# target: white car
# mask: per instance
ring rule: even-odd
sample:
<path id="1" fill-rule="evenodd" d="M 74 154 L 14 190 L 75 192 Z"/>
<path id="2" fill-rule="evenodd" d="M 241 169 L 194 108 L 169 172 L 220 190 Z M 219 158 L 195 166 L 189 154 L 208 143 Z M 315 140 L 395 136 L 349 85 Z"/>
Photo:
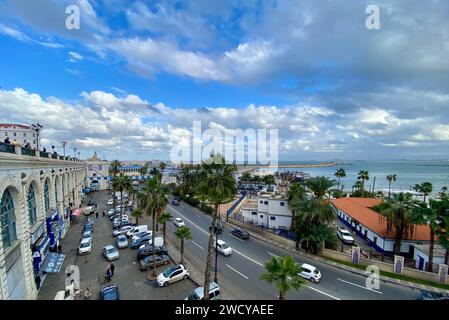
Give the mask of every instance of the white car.
<path id="1" fill-rule="evenodd" d="M 92 238 L 85 238 L 87 239 L 83 239 L 80 244 L 78 252 L 80 256 L 81 255 L 82 255 L 91 253 L 92 249 Z"/>
<path id="2" fill-rule="evenodd" d="M 179 228 L 185 226 L 185 225 L 184 221 L 180 218 L 175 218 L 174 221 L 174 225 Z"/>
<path id="3" fill-rule="evenodd" d="M 113 205 L 113 199 L 109 199 L 107 202 L 107 205 Z"/>
<path id="4" fill-rule="evenodd" d="M 214 240 L 214 248 L 220 253 L 225 256 L 228 256 L 232 254 L 232 250 L 230 246 L 225 242 L 222 240 L 218 240 L 215 242 Z"/>
<path id="5" fill-rule="evenodd" d="M 125 235 L 126 233 L 134 228 L 133 226 L 124 226 L 119 229 L 113 231 L 113 237 L 116 237 L 120 235 Z"/>
<path id="6" fill-rule="evenodd" d="M 321 274 L 319 270 L 315 267 L 311 265 L 305 263 L 300 266 L 301 270 L 301 271 L 298 275 L 311 281 L 312 282 L 319 282 L 321 278 Z"/>
<path id="7" fill-rule="evenodd" d="M 87 207 L 86 207 L 84 211 L 84 215 L 90 215 L 94 213 L 94 206 L 89 206 Z"/>
<path id="8" fill-rule="evenodd" d="M 146 231 L 144 231 L 136 234 L 131 237 L 131 241 L 135 241 L 140 238 L 146 236 L 150 236 L 151 238 L 152 234 L 152 231 L 150 230 Z"/>
<path id="9" fill-rule="evenodd" d="M 343 228 L 338 228 L 337 231 L 337 235 L 338 237 L 343 243 L 353 245 L 355 244 L 355 241 L 351 234 L 347 229 Z"/>
<path id="10" fill-rule="evenodd" d="M 167 286 L 167 285 L 184 279 L 184 280 L 188 278 L 189 276 L 189 272 L 187 268 L 181 264 L 179 265 L 175 265 L 170 267 L 160 274 L 158 276 L 156 281 L 159 287 Z"/>
<path id="11" fill-rule="evenodd" d="M 128 240 L 126 236 L 122 234 L 117 237 L 117 247 L 120 249 L 128 247 Z"/>
<path id="12" fill-rule="evenodd" d="M 114 209 L 110 209 L 107 213 L 107 216 L 110 217 L 114 215 L 115 214 L 115 210 Z"/>

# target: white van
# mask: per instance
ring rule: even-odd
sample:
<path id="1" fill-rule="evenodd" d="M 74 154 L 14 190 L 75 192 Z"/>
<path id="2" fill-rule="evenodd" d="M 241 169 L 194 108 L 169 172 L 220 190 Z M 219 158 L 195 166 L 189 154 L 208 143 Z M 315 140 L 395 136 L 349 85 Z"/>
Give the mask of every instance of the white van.
<path id="1" fill-rule="evenodd" d="M 155 237 L 155 243 L 156 247 L 159 247 L 164 245 L 164 241 L 163 237 Z M 152 239 L 150 239 L 150 240 L 146 242 L 139 247 L 139 249 L 144 247 L 147 246 L 151 246 L 152 244 Z"/>
<path id="2" fill-rule="evenodd" d="M 135 235 L 143 232 L 147 232 L 149 230 L 148 225 L 139 225 L 128 231 L 126 234 L 127 237 L 130 238 Z"/>

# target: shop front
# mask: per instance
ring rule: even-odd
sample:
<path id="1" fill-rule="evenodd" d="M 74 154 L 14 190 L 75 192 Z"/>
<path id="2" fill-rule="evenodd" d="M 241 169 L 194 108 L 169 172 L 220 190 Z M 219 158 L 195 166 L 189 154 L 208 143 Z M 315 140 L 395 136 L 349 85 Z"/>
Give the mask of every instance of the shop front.
<path id="1" fill-rule="evenodd" d="M 8 287 L 7 299 L 12 300 L 22 300 L 26 299 L 26 291 L 24 270 L 21 257 L 21 252 L 20 245 L 18 245 L 5 257 L 5 264 L 7 280 L 7 289 Z"/>
<path id="2" fill-rule="evenodd" d="M 60 240 L 62 239 L 64 229 L 66 225 L 64 218 L 59 214 L 57 210 L 54 210 L 47 216 L 46 220 L 47 234 L 50 239 L 50 252 L 56 252 L 58 248 Z"/>
<path id="3" fill-rule="evenodd" d="M 45 224 L 43 221 L 36 230 L 32 233 L 30 238 L 31 240 L 31 247 L 33 263 L 33 268 L 36 275 L 40 270 L 42 263 L 45 259 L 49 251 L 50 240 L 45 231 Z"/>

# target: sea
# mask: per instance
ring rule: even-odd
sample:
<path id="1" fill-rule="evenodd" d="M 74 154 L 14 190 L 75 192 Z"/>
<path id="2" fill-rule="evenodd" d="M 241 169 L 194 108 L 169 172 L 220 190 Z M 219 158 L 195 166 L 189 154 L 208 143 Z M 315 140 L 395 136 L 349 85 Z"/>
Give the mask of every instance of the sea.
<path id="1" fill-rule="evenodd" d="M 415 184 L 427 181 L 433 183 L 433 190 L 432 194 L 436 195 L 444 185 L 449 187 L 449 160 L 409 160 L 383 161 L 377 160 L 375 161 L 349 161 L 329 167 L 299 168 L 278 168 L 277 171 L 300 171 L 307 173 L 311 176 L 325 176 L 330 178 L 337 179 L 334 174 L 338 168 L 344 168 L 346 172 L 346 177 L 340 179 L 340 184 L 344 186 L 344 190 L 350 191 L 357 180 L 357 177 L 360 170 L 367 170 L 369 174 L 369 180 L 365 182 L 365 188 L 370 191 L 374 185 L 376 191 L 384 189 L 388 189 L 388 182 L 385 177 L 390 174 L 396 174 L 396 182 L 392 182 L 392 190 L 410 190 Z M 300 164 L 305 162 L 284 161 L 286 162 L 279 161 L 279 165 L 292 164 Z M 263 168 L 258 170 L 264 171 L 277 170 L 274 169 Z M 320 162 L 306 162 L 309 164 L 318 163 Z"/>

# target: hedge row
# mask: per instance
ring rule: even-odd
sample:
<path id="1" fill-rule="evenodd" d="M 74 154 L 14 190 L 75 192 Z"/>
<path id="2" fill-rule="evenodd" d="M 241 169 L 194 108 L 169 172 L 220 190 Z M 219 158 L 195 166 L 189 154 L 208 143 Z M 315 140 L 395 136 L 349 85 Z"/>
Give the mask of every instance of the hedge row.
<path id="1" fill-rule="evenodd" d="M 196 198 L 188 196 L 185 196 L 181 195 L 180 198 L 181 200 L 194 207 L 196 207 L 198 208 L 207 214 L 212 215 L 214 211 L 214 209 L 202 202 Z"/>

